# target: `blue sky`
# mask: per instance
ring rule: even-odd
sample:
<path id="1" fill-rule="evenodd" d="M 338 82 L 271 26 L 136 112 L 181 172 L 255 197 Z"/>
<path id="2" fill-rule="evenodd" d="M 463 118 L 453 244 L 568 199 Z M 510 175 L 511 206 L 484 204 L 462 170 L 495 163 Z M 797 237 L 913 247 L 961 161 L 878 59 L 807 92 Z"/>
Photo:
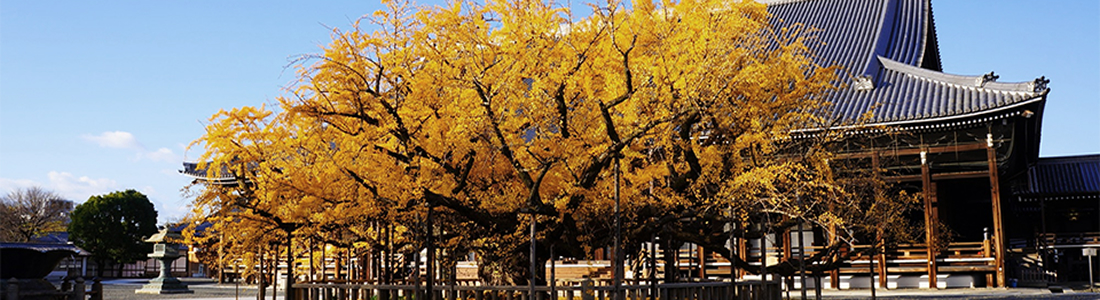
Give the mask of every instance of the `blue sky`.
<path id="1" fill-rule="evenodd" d="M 94 195 L 132 188 L 147 194 L 157 206 L 161 222 L 180 219 L 188 212 L 187 200 L 179 191 L 190 181 L 177 173 L 183 160 L 196 158 L 201 150 L 185 151 L 186 145 L 202 135 L 204 122 L 219 109 L 271 103 L 294 78 L 294 71 L 283 68 L 294 55 L 318 52 L 330 39 L 330 27 L 347 28 L 352 21 L 381 7 L 377 1 L 329 1 L 323 4 L 281 1 L 5 1 L 0 2 L 0 193 L 31 185 L 43 186 L 79 203 Z M 942 61 L 947 73 L 974 75 L 996 71 L 1002 81 L 1029 81 L 1042 75 L 1050 79 L 1051 90 L 1044 115 L 1041 156 L 1100 153 L 1100 1 L 937 1 L 933 4 Z"/>

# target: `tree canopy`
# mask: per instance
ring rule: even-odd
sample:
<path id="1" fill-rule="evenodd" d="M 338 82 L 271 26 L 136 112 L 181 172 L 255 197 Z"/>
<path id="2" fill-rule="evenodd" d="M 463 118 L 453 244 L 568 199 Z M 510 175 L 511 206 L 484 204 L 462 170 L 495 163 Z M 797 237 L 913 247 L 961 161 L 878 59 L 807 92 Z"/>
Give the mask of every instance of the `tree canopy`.
<path id="1" fill-rule="evenodd" d="M 216 113 L 211 119 L 204 136 L 194 143 L 206 149 L 200 160 L 211 177 L 232 176 L 238 179 L 236 186 L 203 185 L 194 202 L 194 221 L 213 223 L 210 232 L 233 230 L 226 245 L 241 255 L 272 238 L 309 237 L 348 247 L 383 248 L 383 223 L 395 226 L 394 246 L 409 254 L 423 248 L 431 231 L 437 246 L 451 253 L 477 252 L 493 281 L 525 284 L 529 222 L 537 222 L 538 257 L 548 260 L 550 244 L 559 255 L 579 257 L 612 243 L 614 191 L 620 191 L 627 251 L 654 236 L 721 249 L 731 234 L 751 238 L 777 229 L 742 226 L 775 216 L 773 226 L 792 226 L 797 218 L 831 230 L 833 250 L 851 235 L 859 191 L 838 180 L 832 146 L 846 134 L 827 130 L 830 120 L 821 117 L 840 70 L 815 64 L 807 45 L 814 42 L 812 30 L 800 27 L 774 28 L 763 5 L 752 1 L 698 0 L 672 2 L 636 1 L 628 5 L 615 1 L 593 5 L 583 18 L 558 3 L 528 0 L 493 0 L 485 2 L 453 1 L 445 6 L 425 7 L 402 1 L 385 1 L 388 8 L 354 23 L 350 30 L 333 29 L 333 42 L 320 54 L 303 56 L 296 66 L 299 76 L 288 96 L 279 98 L 275 107 L 242 107 Z M 616 183 L 613 168 L 618 163 L 623 178 Z M 432 224 L 424 224 L 429 209 L 436 215 Z M 759 271 L 733 256 L 739 267 Z"/>
<path id="2" fill-rule="evenodd" d="M 70 241 L 79 247 L 92 253 L 93 258 L 100 262 L 100 277 L 105 262 L 120 263 L 128 263 L 144 259 L 151 250 L 151 245 L 144 242 L 145 238 L 157 233 L 157 213 L 154 206 L 144 194 L 131 189 L 102 195 L 91 196 L 87 201 L 77 206 L 72 213 L 68 229 Z"/>
<path id="3" fill-rule="evenodd" d="M 50 233 L 64 231 L 69 221 L 69 215 L 73 208 L 73 202 L 65 199 L 54 192 L 37 187 L 15 189 L 0 199 L 0 241 L 7 242 L 27 242 Z"/>

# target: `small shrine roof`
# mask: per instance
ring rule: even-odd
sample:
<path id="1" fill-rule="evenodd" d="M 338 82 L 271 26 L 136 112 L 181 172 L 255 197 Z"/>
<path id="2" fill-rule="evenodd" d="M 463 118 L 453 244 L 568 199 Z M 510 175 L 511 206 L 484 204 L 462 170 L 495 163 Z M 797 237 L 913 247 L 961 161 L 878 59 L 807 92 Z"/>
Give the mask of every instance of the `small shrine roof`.
<path id="1" fill-rule="evenodd" d="M 214 177 L 209 177 L 209 174 L 206 168 L 200 168 L 198 162 L 183 162 L 184 169 L 179 171 L 181 174 L 209 184 L 228 185 L 237 184 L 237 178 L 232 175 L 232 173 L 227 170 L 220 172 Z"/>

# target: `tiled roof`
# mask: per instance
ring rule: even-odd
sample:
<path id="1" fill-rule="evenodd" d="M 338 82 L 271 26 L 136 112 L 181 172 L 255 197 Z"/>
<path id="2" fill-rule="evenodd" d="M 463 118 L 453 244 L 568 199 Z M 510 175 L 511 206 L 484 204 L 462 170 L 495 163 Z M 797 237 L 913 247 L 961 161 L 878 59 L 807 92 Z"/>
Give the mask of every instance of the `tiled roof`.
<path id="1" fill-rule="evenodd" d="M 68 242 L 69 232 L 52 232 L 43 236 L 33 239 L 34 244 L 35 243 L 60 244 L 64 244 Z"/>
<path id="2" fill-rule="evenodd" d="M 1044 100 L 1047 90 L 1044 82 L 998 83 L 992 74 L 984 76 L 963 76 L 941 73 L 930 3 L 926 0 L 807 0 L 803 1 L 774 1 L 768 8 L 776 27 L 782 27 L 800 23 L 815 30 L 818 42 L 810 44 L 820 65 L 838 65 L 843 67 L 841 82 L 846 87 L 834 93 L 828 100 L 833 103 L 831 117 L 841 120 L 842 125 L 854 124 L 865 112 L 873 111 L 872 119 L 866 121 L 870 125 L 912 125 L 932 123 L 958 122 L 969 117 L 986 114 L 1032 102 Z"/>
<path id="3" fill-rule="evenodd" d="M 64 243 L 20 243 L 2 242 L 0 245 L 0 249 L 23 249 L 35 251 L 43 253 L 54 252 L 62 252 L 71 253 L 77 255 L 89 255 L 90 253 L 72 244 Z"/>
<path id="4" fill-rule="evenodd" d="M 874 82 L 875 88 L 868 90 L 860 90 L 853 88 L 841 89 L 834 94 L 833 118 L 852 120 L 869 110 L 874 112 L 869 124 L 897 125 L 958 120 L 977 115 L 993 113 L 1024 104 L 1042 100 L 1046 92 L 1045 88 L 1037 91 L 1034 83 L 1014 83 L 982 82 L 982 76 L 961 76 L 942 73 L 905 64 L 882 57 L 877 57 L 882 67 L 879 77 Z"/>
<path id="5" fill-rule="evenodd" d="M 1087 197 L 1092 198 L 1100 198 L 1100 155 L 1086 155 L 1082 156 L 1075 156 L 1040 158 L 1038 162 L 1028 170 L 1028 179 L 1027 186 L 1020 191 L 1015 191 L 1017 195 L 1026 198 L 1034 199 L 1042 197 L 1050 199 Z"/>
<path id="6" fill-rule="evenodd" d="M 184 169 L 178 171 L 182 174 L 207 183 L 220 184 L 232 184 L 236 183 L 236 178 L 227 170 L 221 172 L 222 176 L 214 178 L 209 178 L 206 168 L 199 168 L 197 162 L 183 162 Z"/>

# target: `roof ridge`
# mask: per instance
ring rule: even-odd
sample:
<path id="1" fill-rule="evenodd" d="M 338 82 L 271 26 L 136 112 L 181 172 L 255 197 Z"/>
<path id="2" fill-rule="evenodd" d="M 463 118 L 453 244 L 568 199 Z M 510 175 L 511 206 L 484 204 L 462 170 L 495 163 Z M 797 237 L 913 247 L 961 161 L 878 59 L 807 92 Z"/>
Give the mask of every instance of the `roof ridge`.
<path id="1" fill-rule="evenodd" d="M 798 2 L 802 2 L 811 1 L 813 0 L 754 0 L 754 1 L 759 3 L 764 4 L 767 6 L 780 5 L 788 4 Z"/>
<path id="2" fill-rule="evenodd" d="M 1020 92 L 1033 94 L 1037 96 L 1049 90 L 1046 86 L 1045 78 L 1039 78 L 1034 81 L 1028 82 L 999 82 L 995 81 L 998 76 L 992 73 L 983 75 L 974 76 L 951 74 L 922 68 L 902 63 L 879 55 L 877 57 L 883 68 L 923 79 L 970 88 L 1006 92 Z"/>

